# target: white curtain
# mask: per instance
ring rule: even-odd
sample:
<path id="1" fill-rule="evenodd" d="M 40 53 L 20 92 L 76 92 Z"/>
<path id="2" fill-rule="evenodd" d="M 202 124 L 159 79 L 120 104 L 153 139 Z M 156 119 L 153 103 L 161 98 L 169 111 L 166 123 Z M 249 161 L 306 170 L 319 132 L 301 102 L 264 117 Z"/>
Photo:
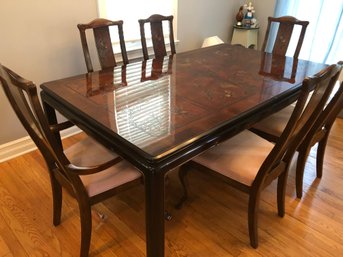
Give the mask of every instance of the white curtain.
<path id="1" fill-rule="evenodd" d="M 303 0 L 277 0 L 274 17 L 278 17 L 288 15 L 293 16 L 300 20 L 306 20 L 310 22 L 305 35 L 305 38 L 299 57 L 301 59 L 309 60 L 317 62 L 331 64 L 343 60 L 343 0 L 313 0 L 309 1 Z M 292 40 L 290 46 L 292 48 Z"/>

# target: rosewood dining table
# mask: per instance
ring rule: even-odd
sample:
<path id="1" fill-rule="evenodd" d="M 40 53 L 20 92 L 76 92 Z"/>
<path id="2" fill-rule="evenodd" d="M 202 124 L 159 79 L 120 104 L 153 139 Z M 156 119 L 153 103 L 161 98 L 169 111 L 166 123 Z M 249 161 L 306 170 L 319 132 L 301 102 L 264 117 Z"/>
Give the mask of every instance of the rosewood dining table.
<path id="1" fill-rule="evenodd" d="M 250 127 L 255 123 L 290 104 L 296 100 L 303 80 L 306 76 L 310 76 L 323 69 L 324 65 L 307 61 L 273 55 L 235 45 L 221 44 L 214 46 L 176 54 L 159 60 L 138 61 L 126 65 L 48 82 L 41 85 L 41 98 L 50 123 L 56 122 L 56 110 L 103 145 L 117 153 L 136 167 L 144 174 L 146 221 L 146 257 L 164 257 L 164 178 L 166 173 L 186 162 L 195 156 Z"/>

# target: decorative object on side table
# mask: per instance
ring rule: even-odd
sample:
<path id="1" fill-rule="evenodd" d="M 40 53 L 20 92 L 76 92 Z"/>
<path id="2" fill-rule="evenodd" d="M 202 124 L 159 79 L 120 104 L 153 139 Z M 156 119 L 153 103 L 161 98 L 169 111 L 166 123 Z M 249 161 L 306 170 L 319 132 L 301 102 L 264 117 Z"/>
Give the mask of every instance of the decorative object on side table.
<path id="1" fill-rule="evenodd" d="M 242 22 L 244 18 L 243 8 L 245 7 L 241 6 L 239 9 L 238 13 L 236 15 L 236 19 L 237 23 L 236 21 L 236 26 L 242 26 L 243 24 Z"/>
<path id="2" fill-rule="evenodd" d="M 253 6 L 251 2 L 248 3 L 250 4 L 245 4 L 244 7 L 246 10 L 246 12 L 244 18 L 244 26 L 249 27 L 251 27 L 253 25 L 253 21 L 251 20 L 255 17 L 254 16 L 255 11 Z"/>

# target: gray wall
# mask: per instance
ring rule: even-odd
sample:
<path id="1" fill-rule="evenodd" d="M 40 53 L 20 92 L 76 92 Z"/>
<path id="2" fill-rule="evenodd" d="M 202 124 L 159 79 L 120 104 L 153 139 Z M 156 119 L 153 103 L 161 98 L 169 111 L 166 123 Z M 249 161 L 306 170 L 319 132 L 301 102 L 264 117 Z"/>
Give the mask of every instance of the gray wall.
<path id="1" fill-rule="evenodd" d="M 54 0 L 50 1 L 42 0 L 29 1 L 11 0 L 1 0 L 0 17 L 1 30 L 0 51 L 0 62 L 26 78 L 32 80 L 39 86 L 42 82 L 82 73 L 86 71 L 76 24 L 89 21 L 97 16 L 96 0 Z M 178 2 L 178 8 L 177 37 L 180 41 L 178 48 L 179 52 L 190 50 L 200 47 L 205 37 L 217 35 L 226 42 L 230 42 L 232 34 L 232 26 L 235 21 L 235 16 L 243 0 L 183 0 Z M 11 109 L 2 89 L 0 89 L 0 119 L 2 123 L 0 127 L 0 145 L 27 135 Z M 275 0 L 265 0 L 263 1 L 255 1 L 256 15 L 261 24 L 260 35 L 264 35 L 265 24 L 261 22 L 268 16 L 273 14 Z"/>
<path id="2" fill-rule="evenodd" d="M 223 41 L 228 42 L 231 40 L 232 31 L 232 27 L 235 21 L 235 16 L 237 12 L 239 4 L 237 0 L 214 0 L 210 1 L 206 0 L 182 0 L 178 2 L 178 38 L 180 41 L 178 48 L 180 52 L 194 49 L 200 47 L 206 37 L 215 36 L 220 37 Z"/>
<path id="3" fill-rule="evenodd" d="M 0 49 L 0 63 L 12 69 L 25 78 L 32 80 L 38 85 L 45 81 L 53 80 L 83 72 L 85 72 L 85 66 L 76 24 L 80 22 L 86 22 L 97 16 L 96 0 L 55 0 L 51 1 L 41 0 L 30 1 L 10 0 L 1 0 L 0 17 L 1 30 Z M 12 110 L 1 87 L 0 92 L 0 118 L 1 122 L 0 131 L 0 145 L 27 135 L 25 131 Z"/>

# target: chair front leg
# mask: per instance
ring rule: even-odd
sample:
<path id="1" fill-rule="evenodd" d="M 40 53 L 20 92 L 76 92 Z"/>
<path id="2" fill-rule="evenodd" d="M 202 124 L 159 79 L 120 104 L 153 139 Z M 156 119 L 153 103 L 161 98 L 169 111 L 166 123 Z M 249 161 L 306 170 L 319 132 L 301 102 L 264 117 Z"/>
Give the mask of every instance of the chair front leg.
<path id="1" fill-rule="evenodd" d="M 329 131 L 327 131 L 325 135 L 318 143 L 316 161 L 316 168 L 317 178 L 321 178 L 322 176 L 323 171 L 324 157 L 327 143 L 329 134 Z"/>
<path id="2" fill-rule="evenodd" d="M 90 205 L 87 200 L 83 199 L 85 200 L 78 200 L 79 204 L 80 215 L 81 229 L 81 240 L 80 257 L 88 257 L 89 253 L 91 237 L 92 224 L 91 209 Z"/>
<path id="3" fill-rule="evenodd" d="M 56 179 L 51 173 L 50 175 L 50 179 L 52 191 L 53 205 L 53 224 L 54 226 L 58 226 L 59 225 L 61 220 L 62 202 L 62 188 L 58 181 Z"/>
<path id="4" fill-rule="evenodd" d="M 306 162 L 310 151 L 311 147 L 303 147 L 298 149 L 299 153 L 297 161 L 296 174 L 296 192 L 297 198 L 301 199 L 303 192 L 303 180 Z"/>
<path id="5" fill-rule="evenodd" d="M 250 244 L 255 250 L 258 246 L 258 214 L 259 204 L 260 194 L 259 190 L 256 191 L 254 191 L 250 192 L 249 197 L 248 216 L 248 226 L 249 230 Z"/>
<path id="6" fill-rule="evenodd" d="M 288 168 L 287 166 L 287 170 L 281 174 L 280 175 L 278 178 L 277 191 L 277 200 L 278 216 L 283 217 L 284 217 L 285 213 L 285 201 L 286 189 L 288 174 Z"/>

